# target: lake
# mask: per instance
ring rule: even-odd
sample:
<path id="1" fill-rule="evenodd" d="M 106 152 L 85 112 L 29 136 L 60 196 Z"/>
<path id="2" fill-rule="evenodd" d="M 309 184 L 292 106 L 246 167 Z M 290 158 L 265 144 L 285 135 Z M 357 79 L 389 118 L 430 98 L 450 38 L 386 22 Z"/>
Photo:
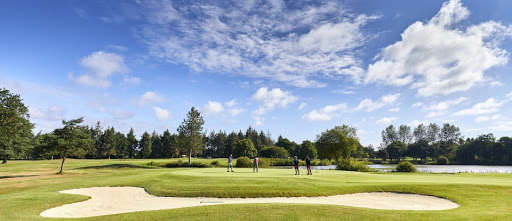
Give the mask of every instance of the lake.
<path id="1" fill-rule="evenodd" d="M 418 172 L 439 173 L 461 173 L 465 172 L 478 173 L 512 173 L 512 166 L 497 166 L 475 165 L 415 165 L 418 171 Z M 390 172 L 396 168 L 396 164 L 372 164 L 368 167 L 378 170 L 382 172 Z M 312 169 L 317 170 L 336 169 L 336 165 L 330 165 L 326 166 L 312 166 Z M 305 167 L 301 167 L 301 169 L 305 169 Z"/>

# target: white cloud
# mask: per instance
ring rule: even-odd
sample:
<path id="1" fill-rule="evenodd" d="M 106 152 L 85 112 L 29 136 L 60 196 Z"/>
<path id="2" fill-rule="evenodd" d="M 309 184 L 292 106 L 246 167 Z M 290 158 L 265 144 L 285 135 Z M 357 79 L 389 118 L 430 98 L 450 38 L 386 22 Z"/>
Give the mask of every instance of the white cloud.
<path id="1" fill-rule="evenodd" d="M 124 120 L 132 118 L 132 117 L 136 114 L 130 111 L 116 110 L 113 111 L 110 112 L 110 114 L 115 118 L 113 119 L 120 120 Z"/>
<path id="2" fill-rule="evenodd" d="M 500 122 L 490 127 L 490 129 L 498 131 L 512 131 L 512 121 L 506 121 L 504 122 Z"/>
<path id="3" fill-rule="evenodd" d="M 471 108 L 462 110 L 457 112 L 452 115 L 456 116 L 477 115 L 485 114 L 494 113 L 498 111 L 503 104 L 503 102 L 499 102 L 497 101 L 493 98 L 489 98 L 485 102 L 474 104 Z"/>
<path id="4" fill-rule="evenodd" d="M 307 103 L 303 102 L 298 106 L 298 110 L 303 110 L 307 105 Z"/>
<path id="5" fill-rule="evenodd" d="M 344 102 L 340 104 L 332 105 L 328 105 L 318 110 L 314 110 L 302 116 L 303 119 L 305 119 L 309 121 L 328 121 L 337 116 L 342 112 L 347 110 L 347 106 Z"/>
<path id="6" fill-rule="evenodd" d="M 398 118 L 395 117 L 384 117 L 378 120 L 377 121 L 376 123 L 380 125 L 386 125 L 390 124 Z"/>
<path id="7" fill-rule="evenodd" d="M 72 73 L 69 73 L 68 78 L 72 81 L 79 84 L 87 86 L 105 88 L 109 87 L 111 84 L 109 77 L 115 74 L 120 74 L 124 73 L 128 71 L 128 69 L 124 62 L 124 58 L 120 55 L 113 53 L 106 52 L 102 51 L 97 51 L 81 59 L 80 65 L 88 71 L 86 73 L 75 77 Z"/>
<path id="8" fill-rule="evenodd" d="M 500 118 L 502 116 L 498 114 L 495 115 L 489 116 L 480 116 L 475 119 L 475 122 L 479 123 L 486 122 L 493 120 L 496 120 Z"/>
<path id="9" fill-rule="evenodd" d="M 355 91 L 348 89 L 337 89 L 339 90 L 334 90 L 331 92 L 338 94 L 348 95 L 356 93 L 355 92 Z"/>
<path id="10" fill-rule="evenodd" d="M 234 109 L 230 109 L 229 112 L 231 115 L 232 116 L 236 116 L 243 112 L 245 110 L 241 108 L 232 108 Z"/>
<path id="11" fill-rule="evenodd" d="M 160 121 L 165 121 L 169 119 L 170 117 L 170 112 L 168 110 L 155 106 L 153 108 L 156 119 Z"/>
<path id="12" fill-rule="evenodd" d="M 208 103 L 204 105 L 203 110 L 204 111 L 206 115 L 212 115 L 221 114 L 223 111 L 224 113 L 224 108 L 222 104 L 222 103 L 214 101 L 208 101 Z"/>
<path id="13" fill-rule="evenodd" d="M 399 112 L 400 111 L 400 107 L 394 107 L 396 108 L 391 108 L 387 111 L 392 112 Z"/>
<path id="14" fill-rule="evenodd" d="M 237 103 L 235 99 L 233 99 L 229 101 L 224 103 L 226 104 L 225 105 L 228 107 L 232 107 L 236 105 Z"/>
<path id="15" fill-rule="evenodd" d="M 439 12 L 429 21 L 425 23 L 418 21 L 409 26 L 401 35 L 401 40 L 384 48 L 377 58 L 376 62 L 369 65 L 365 83 L 376 82 L 381 82 L 388 85 L 401 86 L 409 85 L 412 89 L 416 89 L 418 94 L 422 96 L 430 96 L 438 94 L 448 94 L 459 91 L 465 91 L 469 89 L 475 84 L 484 80 L 484 72 L 493 67 L 506 64 L 508 60 L 506 51 L 498 47 L 503 38 L 511 34 L 512 27 L 503 25 L 497 22 L 490 21 L 475 25 L 471 25 L 463 29 L 459 22 L 469 17 L 469 11 L 463 6 L 459 0 L 452 0 L 444 3 Z"/>
<path id="16" fill-rule="evenodd" d="M 290 92 L 282 90 L 278 88 L 275 88 L 271 90 L 265 87 L 263 87 L 258 89 L 252 97 L 252 99 L 260 103 L 259 107 L 253 113 L 253 118 L 255 121 L 256 125 L 261 125 L 264 120 L 262 116 L 267 112 L 279 107 L 284 108 L 288 106 L 288 105 L 297 101 L 297 97 L 293 96 Z"/>
<path id="17" fill-rule="evenodd" d="M 64 119 L 66 111 L 64 107 L 57 105 L 53 105 L 46 108 L 29 107 L 30 118 L 35 119 L 49 121 L 60 121 Z"/>
<path id="18" fill-rule="evenodd" d="M 466 97 L 461 97 L 456 99 L 443 101 L 435 104 L 432 104 L 428 107 L 426 107 L 426 110 L 437 111 L 441 111 L 446 110 L 453 106 L 457 105 L 463 102 L 468 100 L 468 98 Z"/>
<path id="19" fill-rule="evenodd" d="M 141 80 L 139 79 L 141 78 L 131 76 L 127 76 L 123 78 L 123 84 L 134 85 L 139 85 Z"/>
<path id="20" fill-rule="evenodd" d="M 155 92 L 151 91 L 148 91 L 139 97 L 138 102 L 139 105 L 142 106 L 155 104 L 163 102 L 164 100 L 163 96 Z"/>
<path id="21" fill-rule="evenodd" d="M 422 107 L 424 104 L 421 102 L 417 102 L 413 104 L 412 103 L 412 107 Z"/>
<path id="22" fill-rule="evenodd" d="M 512 92 L 511 92 L 506 95 L 506 96 L 508 99 L 512 99 Z"/>
<path id="23" fill-rule="evenodd" d="M 426 122 L 417 120 L 412 120 L 414 121 L 411 121 L 408 125 L 414 128 L 421 124 L 427 124 Z"/>
<path id="24" fill-rule="evenodd" d="M 144 7 L 146 23 L 141 33 L 152 55 L 166 60 L 172 63 L 182 63 L 197 71 L 209 70 L 257 78 L 269 79 L 300 87 L 321 87 L 325 85 L 318 77 L 331 77 L 346 76 L 358 82 L 364 72 L 360 59 L 356 56 L 358 48 L 364 45 L 372 35 L 362 31 L 366 24 L 379 17 L 349 13 L 338 1 L 318 2 L 304 2 L 301 7 L 291 7 L 292 4 L 283 4 L 279 8 L 268 2 L 259 2 L 235 1 L 228 4 L 212 1 L 175 5 L 169 1 L 155 1 L 150 4 L 145 1 L 139 1 L 140 7 Z"/>
<path id="25" fill-rule="evenodd" d="M 380 100 L 374 101 L 368 98 L 362 100 L 359 104 L 355 109 L 356 110 L 363 110 L 367 112 L 370 112 L 381 108 L 387 105 L 391 105 L 392 104 L 400 97 L 399 93 L 395 94 L 391 94 L 385 95 L 380 98 Z"/>
<path id="26" fill-rule="evenodd" d="M 498 81 L 492 81 L 488 84 L 492 87 L 500 87 L 504 85 L 502 82 Z"/>

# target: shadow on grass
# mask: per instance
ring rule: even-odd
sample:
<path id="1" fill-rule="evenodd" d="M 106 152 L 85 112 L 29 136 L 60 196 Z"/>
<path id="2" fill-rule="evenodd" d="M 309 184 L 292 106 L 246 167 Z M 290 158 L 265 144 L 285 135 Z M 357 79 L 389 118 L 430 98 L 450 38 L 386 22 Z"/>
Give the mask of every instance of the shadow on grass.
<path id="1" fill-rule="evenodd" d="M 39 175 L 14 175 L 10 176 L 0 176 L 0 179 L 15 178 L 26 177 L 30 177 L 37 176 Z"/>
<path id="2" fill-rule="evenodd" d="M 119 169 L 128 168 L 147 169 L 153 169 L 153 167 L 137 165 L 129 164 L 107 164 L 109 165 L 91 166 L 75 168 L 76 169 Z"/>

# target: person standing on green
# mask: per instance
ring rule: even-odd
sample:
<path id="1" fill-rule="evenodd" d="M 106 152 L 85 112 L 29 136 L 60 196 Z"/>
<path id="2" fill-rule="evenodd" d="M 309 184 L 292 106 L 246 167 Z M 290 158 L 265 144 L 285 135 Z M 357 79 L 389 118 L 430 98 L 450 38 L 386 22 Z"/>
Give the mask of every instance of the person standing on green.
<path id="1" fill-rule="evenodd" d="M 311 164 L 311 160 L 309 156 L 309 155 L 307 156 L 305 162 L 306 160 L 307 174 L 308 175 L 312 175 Z"/>
<path id="2" fill-rule="evenodd" d="M 258 173 L 258 164 L 259 158 L 256 156 L 253 161 L 253 173 L 256 172 L 254 173 Z"/>
<path id="3" fill-rule="evenodd" d="M 232 154 L 230 154 L 228 158 L 228 167 L 227 172 L 230 172 L 230 168 L 232 173 L 233 171 L 234 173 L 233 169 L 232 158 Z"/>
<path id="4" fill-rule="evenodd" d="M 294 156 L 294 160 L 293 160 L 295 171 L 295 175 L 300 175 L 299 166 L 299 161 L 297 156 Z"/>

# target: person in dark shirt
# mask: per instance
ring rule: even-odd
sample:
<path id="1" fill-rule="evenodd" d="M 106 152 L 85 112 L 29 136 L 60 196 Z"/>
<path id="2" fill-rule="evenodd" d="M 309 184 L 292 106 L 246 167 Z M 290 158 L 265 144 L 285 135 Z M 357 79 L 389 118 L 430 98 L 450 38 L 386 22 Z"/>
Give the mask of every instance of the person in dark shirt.
<path id="1" fill-rule="evenodd" d="M 258 166 L 259 158 L 256 156 L 253 161 L 253 172 L 258 173 Z"/>
<path id="2" fill-rule="evenodd" d="M 307 174 L 308 175 L 312 175 L 311 164 L 311 160 L 309 156 L 307 156 L 305 162 L 306 160 Z"/>
<path id="3" fill-rule="evenodd" d="M 299 161 L 297 156 L 294 156 L 294 160 L 293 160 L 295 171 L 295 175 L 300 175 L 299 166 Z"/>

